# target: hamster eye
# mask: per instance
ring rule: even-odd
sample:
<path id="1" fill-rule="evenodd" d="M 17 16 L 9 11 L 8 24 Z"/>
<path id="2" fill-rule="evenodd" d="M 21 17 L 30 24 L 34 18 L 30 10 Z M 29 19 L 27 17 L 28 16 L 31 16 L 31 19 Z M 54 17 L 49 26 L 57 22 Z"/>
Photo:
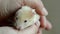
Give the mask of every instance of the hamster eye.
<path id="1" fill-rule="evenodd" d="M 26 23 L 28 21 L 26 20 L 23 22 Z"/>

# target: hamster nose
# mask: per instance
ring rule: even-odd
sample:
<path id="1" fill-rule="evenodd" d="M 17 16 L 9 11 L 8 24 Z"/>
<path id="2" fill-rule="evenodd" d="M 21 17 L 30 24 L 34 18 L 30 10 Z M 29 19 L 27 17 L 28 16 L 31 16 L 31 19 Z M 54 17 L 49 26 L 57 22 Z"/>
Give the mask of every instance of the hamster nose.
<path id="1" fill-rule="evenodd" d="M 21 27 L 17 28 L 18 31 L 22 30 L 21 29 Z"/>

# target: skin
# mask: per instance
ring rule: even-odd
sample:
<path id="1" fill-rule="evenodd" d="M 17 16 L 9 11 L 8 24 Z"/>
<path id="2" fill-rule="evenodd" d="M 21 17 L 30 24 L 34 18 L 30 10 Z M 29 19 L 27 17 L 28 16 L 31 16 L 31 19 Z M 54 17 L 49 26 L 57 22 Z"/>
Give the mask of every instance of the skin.
<path id="1" fill-rule="evenodd" d="M 43 29 L 50 30 L 52 27 L 50 23 L 46 18 L 46 17 L 48 14 L 48 13 L 43 4 L 41 0 L 0 0 L 0 25 L 2 22 L 2 25 L 6 25 L 9 23 L 6 21 L 5 20 L 9 18 L 11 16 L 12 17 L 17 10 L 22 6 L 26 5 L 31 7 L 35 9 L 36 9 L 36 11 L 41 17 L 40 21 L 41 23 L 41 25 L 39 25 L 39 23 L 35 24 L 30 27 L 23 30 L 24 31 L 19 31 L 19 34 L 24 34 L 26 33 L 27 34 L 27 33 L 29 29 L 29 32 L 31 32 L 30 34 L 34 33 L 33 34 L 35 33 L 40 34 L 42 34 L 42 31 Z M 32 29 L 34 31 L 32 32 L 31 31 Z M 6 13 L 6 11 L 7 11 L 7 12 Z M 3 12 L 4 12 L 4 13 L 3 14 Z M 2 15 L 1 16 L 1 14 L 2 14 Z M 4 23 L 5 24 L 3 24 L 3 23 Z M 23 33 L 22 33 L 22 32 L 23 32 Z"/>

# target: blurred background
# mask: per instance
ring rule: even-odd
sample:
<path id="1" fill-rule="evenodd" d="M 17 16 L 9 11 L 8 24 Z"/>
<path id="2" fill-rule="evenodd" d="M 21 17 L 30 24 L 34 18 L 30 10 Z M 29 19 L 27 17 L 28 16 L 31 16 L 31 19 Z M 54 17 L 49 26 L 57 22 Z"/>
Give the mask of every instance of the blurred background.
<path id="1" fill-rule="evenodd" d="M 48 31 L 44 30 L 43 33 L 44 34 L 60 34 L 60 0 L 42 0 L 44 5 L 45 5 L 46 9 L 48 10 L 49 14 L 47 17 L 50 22 L 51 22 L 53 27 L 52 30 Z"/>

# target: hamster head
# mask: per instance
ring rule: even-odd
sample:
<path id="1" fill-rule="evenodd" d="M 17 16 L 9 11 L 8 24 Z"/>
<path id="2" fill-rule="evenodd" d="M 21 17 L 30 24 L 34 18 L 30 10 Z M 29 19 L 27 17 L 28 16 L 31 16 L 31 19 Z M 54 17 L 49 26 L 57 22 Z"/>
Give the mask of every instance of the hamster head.
<path id="1" fill-rule="evenodd" d="M 28 25 L 29 27 L 29 21 L 30 23 L 34 15 L 35 11 L 35 10 L 27 6 L 23 6 L 20 10 L 17 11 L 16 16 L 16 24 L 17 28 L 23 29 L 27 27 Z"/>

